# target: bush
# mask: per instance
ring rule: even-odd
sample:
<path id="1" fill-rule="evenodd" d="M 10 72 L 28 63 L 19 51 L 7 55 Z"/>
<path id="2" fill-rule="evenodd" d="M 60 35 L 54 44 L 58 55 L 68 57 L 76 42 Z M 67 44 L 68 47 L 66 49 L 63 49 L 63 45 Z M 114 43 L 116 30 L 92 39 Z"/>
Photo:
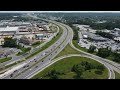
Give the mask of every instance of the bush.
<path id="1" fill-rule="evenodd" d="M 99 75 L 101 75 L 103 72 L 100 70 L 96 70 L 95 73 Z"/>
<path id="2" fill-rule="evenodd" d="M 6 47 L 17 47 L 17 44 L 16 39 L 8 38 L 4 38 L 4 45 L 1 46 Z"/>
<path id="3" fill-rule="evenodd" d="M 82 64 L 76 64 L 78 65 L 74 65 L 72 69 L 72 71 L 74 71 L 77 75 L 78 76 L 80 77 L 85 70 L 85 66 L 80 65 Z"/>
<path id="4" fill-rule="evenodd" d="M 101 57 L 105 58 L 109 56 L 110 56 L 111 50 L 108 50 L 108 48 L 102 48 L 98 49 L 97 55 Z"/>
<path id="5" fill-rule="evenodd" d="M 102 71 L 106 70 L 104 69 L 106 68 L 102 65 L 98 65 L 97 68 L 98 69 Z"/>
<path id="6" fill-rule="evenodd" d="M 53 70 L 47 73 L 49 74 L 45 75 L 50 77 L 50 79 L 60 79 L 59 76 L 60 73 L 55 70 Z"/>
<path id="7" fill-rule="evenodd" d="M 90 46 L 88 50 L 89 53 L 93 53 L 95 51 L 96 47 L 94 46 Z"/>
<path id="8" fill-rule="evenodd" d="M 118 62 L 120 62 L 120 58 L 118 57 L 114 57 L 113 61 Z"/>
<path id="9" fill-rule="evenodd" d="M 85 70 L 95 69 L 93 68 L 97 67 L 95 65 L 90 63 L 86 61 L 85 62 L 81 62 L 81 65 L 85 66 Z"/>
<path id="10" fill-rule="evenodd" d="M 34 46 L 40 44 L 40 41 L 38 41 L 34 43 L 31 45 Z"/>

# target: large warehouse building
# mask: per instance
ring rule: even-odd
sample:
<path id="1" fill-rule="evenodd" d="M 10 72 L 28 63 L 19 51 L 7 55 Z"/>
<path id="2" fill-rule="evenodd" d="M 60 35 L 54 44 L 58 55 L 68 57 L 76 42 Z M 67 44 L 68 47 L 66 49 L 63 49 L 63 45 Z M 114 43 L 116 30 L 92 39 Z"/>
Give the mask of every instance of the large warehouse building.
<path id="1" fill-rule="evenodd" d="M 14 33 L 14 35 L 17 31 L 19 27 L 12 27 L 6 26 L 8 27 L 4 27 L 0 28 L 0 33 Z"/>

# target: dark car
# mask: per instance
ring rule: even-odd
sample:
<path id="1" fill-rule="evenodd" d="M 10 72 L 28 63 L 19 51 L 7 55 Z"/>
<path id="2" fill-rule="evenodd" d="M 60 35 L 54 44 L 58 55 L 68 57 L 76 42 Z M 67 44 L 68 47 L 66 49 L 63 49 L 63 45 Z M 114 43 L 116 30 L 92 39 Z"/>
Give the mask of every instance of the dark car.
<path id="1" fill-rule="evenodd" d="M 13 74 L 10 74 L 10 77 L 13 77 Z"/>
<path id="2" fill-rule="evenodd" d="M 37 68 L 39 66 L 34 67 Z"/>

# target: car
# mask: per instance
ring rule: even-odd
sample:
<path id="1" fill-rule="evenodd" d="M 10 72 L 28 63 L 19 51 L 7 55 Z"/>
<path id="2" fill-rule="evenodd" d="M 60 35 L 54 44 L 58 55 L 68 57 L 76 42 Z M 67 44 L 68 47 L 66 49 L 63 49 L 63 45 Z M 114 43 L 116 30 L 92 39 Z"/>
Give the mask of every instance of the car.
<path id="1" fill-rule="evenodd" d="M 28 67 L 29 67 L 29 65 L 25 66 Z"/>
<path id="2" fill-rule="evenodd" d="M 27 67 L 25 66 L 27 65 L 23 66 L 23 68 Z"/>
<path id="3" fill-rule="evenodd" d="M 34 67 L 37 68 L 39 66 Z"/>
<path id="4" fill-rule="evenodd" d="M 10 74 L 10 77 L 13 77 L 13 74 Z"/>
<path id="5" fill-rule="evenodd" d="M 44 56 L 46 53 L 41 54 Z"/>
<path id="6" fill-rule="evenodd" d="M 16 72 L 17 72 L 17 70 L 13 71 Z"/>

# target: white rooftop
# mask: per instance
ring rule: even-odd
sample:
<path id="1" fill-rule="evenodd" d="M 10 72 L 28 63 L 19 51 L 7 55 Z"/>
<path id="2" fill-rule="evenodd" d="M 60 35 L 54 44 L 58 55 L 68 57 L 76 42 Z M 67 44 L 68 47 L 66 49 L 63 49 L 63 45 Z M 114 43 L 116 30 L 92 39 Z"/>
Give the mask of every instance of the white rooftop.
<path id="1" fill-rule="evenodd" d="M 18 29 L 18 27 L 12 27 L 6 26 L 8 27 L 4 27 L 0 28 L 0 31 L 17 31 Z"/>

